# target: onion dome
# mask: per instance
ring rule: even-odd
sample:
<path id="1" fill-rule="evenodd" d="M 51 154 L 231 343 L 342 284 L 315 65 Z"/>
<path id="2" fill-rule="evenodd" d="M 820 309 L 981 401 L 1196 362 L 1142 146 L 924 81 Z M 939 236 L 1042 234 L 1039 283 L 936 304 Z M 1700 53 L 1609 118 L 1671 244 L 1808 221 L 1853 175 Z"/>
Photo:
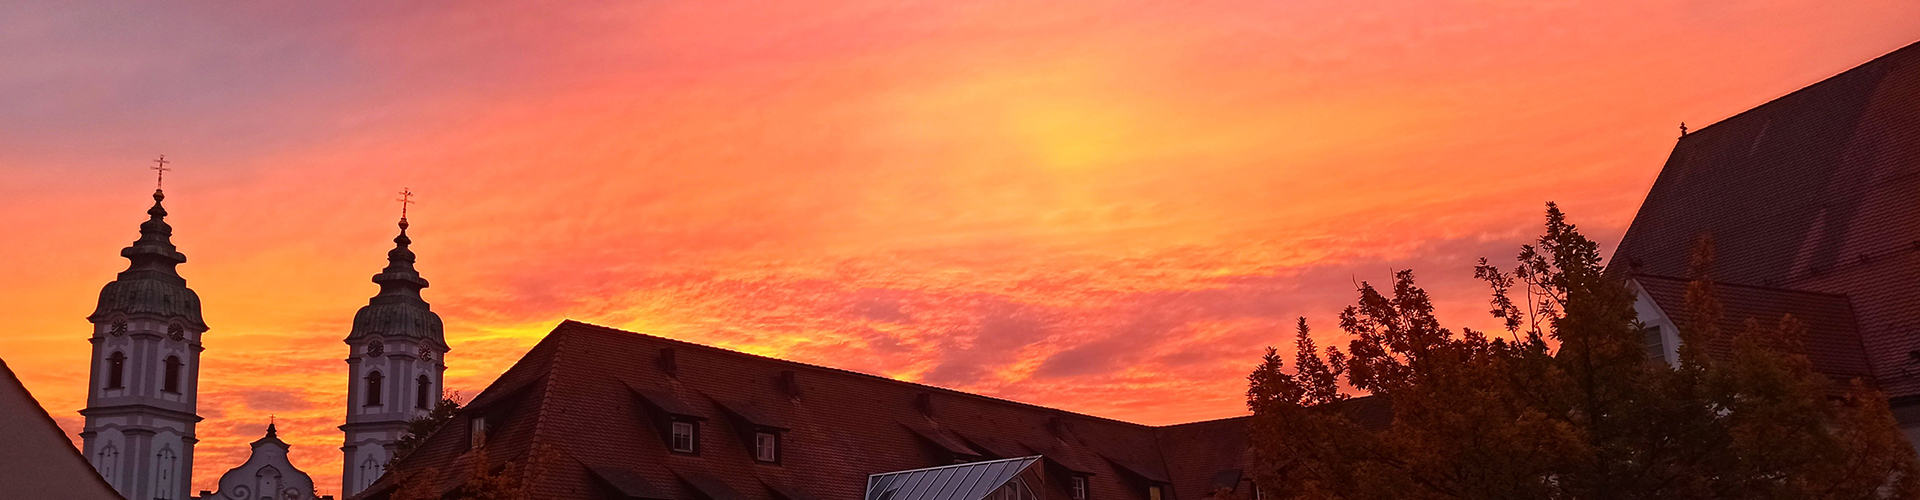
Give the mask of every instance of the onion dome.
<path id="1" fill-rule="evenodd" d="M 96 311 L 87 318 L 97 323 L 113 315 L 149 314 L 186 320 L 193 329 L 206 330 L 197 294 L 186 286 L 186 280 L 177 273 L 176 266 L 187 261 L 171 242 L 172 227 L 164 221 L 167 213 L 162 204 L 164 193 L 157 189 L 153 195 L 155 203 L 147 212 L 151 218 L 140 225 L 140 238 L 121 251 L 121 255 L 130 261 L 130 267 L 102 289 Z"/>
<path id="2" fill-rule="evenodd" d="M 430 285 L 414 268 L 415 255 L 410 249 L 411 240 L 406 233 L 409 224 L 404 218 L 399 222 L 400 234 L 393 240 L 397 246 L 388 252 L 389 265 L 371 279 L 380 286 L 380 291 L 356 314 L 351 334 L 346 338 L 349 342 L 368 336 L 399 336 L 427 340 L 441 347 L 446 347 L 441 318 L 430 310 L 430 306 L 421 296 L 421 290 Z"/>

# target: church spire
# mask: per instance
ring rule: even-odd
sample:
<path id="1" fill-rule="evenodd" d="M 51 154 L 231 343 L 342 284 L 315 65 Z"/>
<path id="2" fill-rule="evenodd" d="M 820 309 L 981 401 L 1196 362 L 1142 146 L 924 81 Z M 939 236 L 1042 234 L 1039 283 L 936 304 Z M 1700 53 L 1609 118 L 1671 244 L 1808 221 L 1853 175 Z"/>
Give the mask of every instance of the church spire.
<path id="1" fill-rule="evenodd" d="M 146 211 L 150 218 L 139 226 L 140 237 L 128 247 L 121 251 L 121 255 L 130 260 L 130 268 L 121 274 L 121 279 L 138 278 L 157 278 L 167 281 L 176 281 L 183 284 L 185 280 L 179 276 L 174 266 L 186 262 L 186 257 L 180 253 L 171 241 L 172 227 L 164 220 L 168 213 L 163 205 L 164 193 L 157 188 L 152 196 L 154 200 L 153 206 Z"/>
<path id="2" fill-rule="evenodd" d="M 371 279 L 380 286 L 380 290 L 358 314 L 349 340 L 366 335 L 392 335 L 427 339 L 433 343 L 444 346 L 441 321 L 421 295 L 421 290 L 429 286 L 429 282 L 415 269 L 416 257 L 410 246 L 413 242 L 408 234 L 410 224 L 405 215 L 405 206 L 412 203 L 410 191 L 402 191 L 403 214 L 398 223 L 399 234 L 393 238 L 394 246 L 387 254 L 388 265 Z"/>

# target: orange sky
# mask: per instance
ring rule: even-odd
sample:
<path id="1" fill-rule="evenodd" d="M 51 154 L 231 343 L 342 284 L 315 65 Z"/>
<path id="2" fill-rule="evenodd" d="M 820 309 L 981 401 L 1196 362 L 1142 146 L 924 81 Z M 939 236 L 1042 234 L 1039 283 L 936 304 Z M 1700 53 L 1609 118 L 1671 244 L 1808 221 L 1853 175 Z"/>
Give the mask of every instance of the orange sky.
<path id="1" fill-rule="evenodd" d="M 1417 268 L 1452 319 L 1482 323 L 1483 291 L 1469 279 L 1475 257 L 1507 260 L 1537 226 L 1543 201 L 1556 200 L 1605 244 L 1619 238 L 1684 121 L 1700 127 L 1920 38 L 1920 3 L 1908 1 L 1562 1 L 1508 0 L 1088 2 L 708 1 L 627 2 L 606 6 L 464 2 L 458 12 L 419 4 L 13 5 L 0 27 L 0 225 L 7 265 L 0 266 L 0 353 L 68 432 L 80 429 L 88 351 L 86 315 L 143 220 L 155 154 L 175 160 L 167 201 L 189 284 L 202 296 L 206 320 L 195 491 L 239 463 L 271 413 L 323 495 L 337 492 L 346 331 L 389 247 L 400 186 L 421 194 L 411 220 L 428 299 L 447 321 L 450 388 L 474 394 L 563 317 L 1152 424 L 1240 415 L 1245 374 L 1264 345 L 1285 343 L 1291 317 L 1309 315 L 1328 342 L 1355 280 L 1385 280 L 1392 268 Z"/>

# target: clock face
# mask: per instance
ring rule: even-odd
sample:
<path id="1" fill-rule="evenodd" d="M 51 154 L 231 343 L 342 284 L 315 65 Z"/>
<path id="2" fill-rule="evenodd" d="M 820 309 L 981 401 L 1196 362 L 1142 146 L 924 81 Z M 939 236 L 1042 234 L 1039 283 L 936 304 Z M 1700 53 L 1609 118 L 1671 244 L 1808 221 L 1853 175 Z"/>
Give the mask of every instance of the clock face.
<path id="1" fill-rule="evenodd" d="M 420 359 L 425 360 L 433 360 L 433 351 L 429 347 L 423 346 L 419 350 L 419 355 Z"/>
<path id="2" fill-rule="evenodd" d="M 168 326 L 168 334 L 169 338 L 175 341 L 179 341 L 184 340 L 184 329 L 181 325 L 176 324 Z"/>
<path id="3" fill-rule="evenodd" d="M 384 352 L 384 346 L 380 341 L 375 341 L 368 344 L 366 352 L 368 356 L 381 356 Z"/>
<path id="4" fill-rule="evenodd" d="M 125 321 L 116 321 L 111 328 L 110 333 L 115 336 L 124 336 L 127 332 L 128 326 Z"/>

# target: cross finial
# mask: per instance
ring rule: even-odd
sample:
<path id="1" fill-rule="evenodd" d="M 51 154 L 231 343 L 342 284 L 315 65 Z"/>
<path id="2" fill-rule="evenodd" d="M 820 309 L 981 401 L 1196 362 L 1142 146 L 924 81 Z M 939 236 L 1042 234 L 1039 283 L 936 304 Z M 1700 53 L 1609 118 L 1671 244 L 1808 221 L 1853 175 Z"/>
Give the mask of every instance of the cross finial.
<path id="1" fill-rule="evenodd" d="M 167 172 L 173 170 L 165 166 L 170 162 L 162 154 L 154 162 L 157 164 L 149 169 L 156 171 L 156 189 L 163 188 L 164 174 Z"/>
<path id="2" fill-rule="evenodd" d="M 401 221 L 404 222 L 407 220 L 407 213 L 408 205 L 416 203 L 410 199 L 415 195 L 410 190 L 410 188 L 403 187 L 403 191 L 399 192 L 400 197 L 395 200 L 400 202 L 402 206 L 402 214 Z"/>
<path id="3" fill-rule="evenodd" d="M 1687 135 L 1688 129 L 1685 123 L 1681 121 L 1680 128 L 1680 136 L 1683 137 Z"/>

